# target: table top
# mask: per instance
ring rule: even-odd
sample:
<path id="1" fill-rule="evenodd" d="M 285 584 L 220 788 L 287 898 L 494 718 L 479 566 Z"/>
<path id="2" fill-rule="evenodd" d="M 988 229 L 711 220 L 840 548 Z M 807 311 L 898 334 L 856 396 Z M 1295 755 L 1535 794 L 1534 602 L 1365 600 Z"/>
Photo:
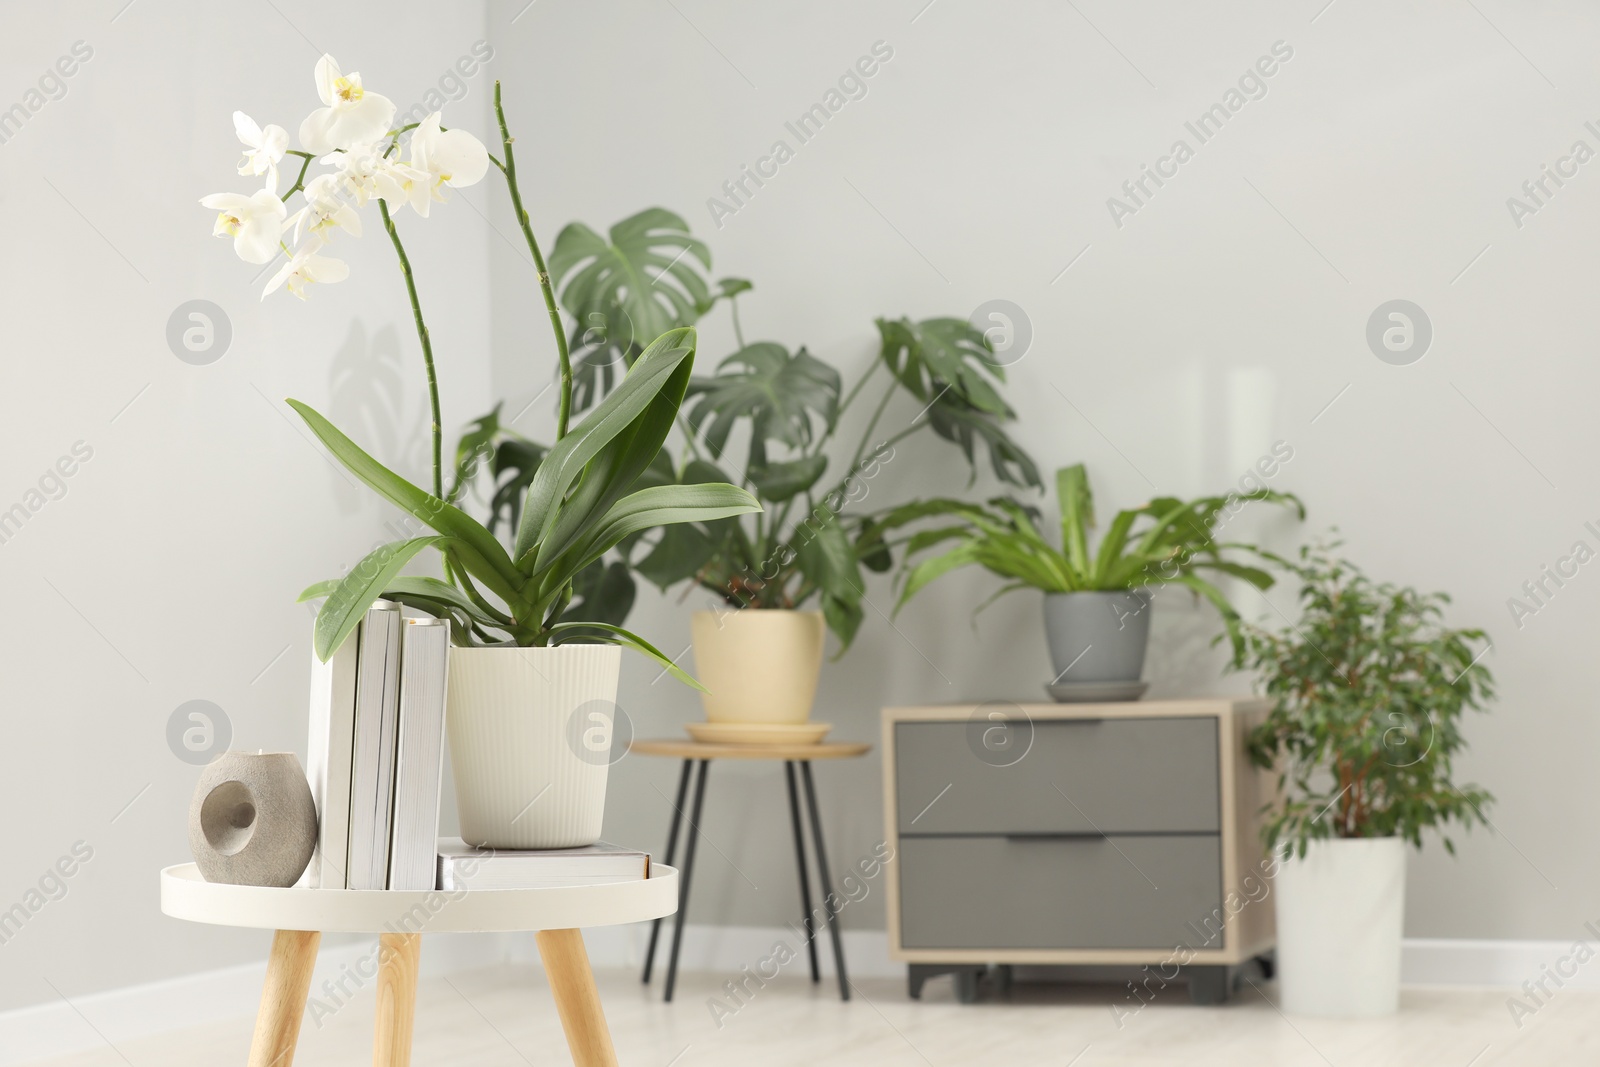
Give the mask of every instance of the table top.
<path id="1" fill-rule="evenodd" d="M 861 756 L 869 752 L 872 746 L 868 743 L 838 742 L 824 742 L 804 744 L 727 744 L 675 739 L 649 739 L 632 741 L 628 751 L 643 755 L 695 760 L 732 759 L 757 760 L 808 761 L 850 758 Z"/>
<path id="2" fill-rule="evenodd" d="M 673 867 L 651 863 L 651 878 L 616 883 L 523 889 L 431 891 L 349 890 L 246 886 L 206 882 L 192 862 L 161 870 L 161 911 L 182 920 L 227 926 L 306 931 L 374 933 L 498 932 L 580 928 L 630 923 L 669 915 L 677 911 L 678 873 Z"/>

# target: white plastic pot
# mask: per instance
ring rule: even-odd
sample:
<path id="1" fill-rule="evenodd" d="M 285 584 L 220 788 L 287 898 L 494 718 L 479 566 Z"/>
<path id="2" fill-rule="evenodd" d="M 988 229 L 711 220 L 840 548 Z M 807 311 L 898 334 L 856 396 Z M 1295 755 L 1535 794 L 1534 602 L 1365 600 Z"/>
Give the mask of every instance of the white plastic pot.
<path id="1" fill-rule="evenodd" d="M 821 612 L 750 608 L 694 612 L 691 623 L 696 678 L 710 691 L 701 696 L 708 722 L 794 724 L 808 721 L 814 699 L 824 651 L 825 625 Z"/>
<path id="2" fill-rule="evenodd" d="M 1397 837 L 1317 840 L 1310 842 L 1305 858 L 1288 857 L 1282 862 L 1275 879 L 1278 975 L 1281 1007 L 1287 1014 L 1354 1018 L 1390 1014 L 1398 1009 L 1405 882 L 1405 842 Z"/>
<path id="3" fill-rule="evenodd" d="M 593 843 L 601 837 L 609 763 L 609 747 L 590 744 L 598 724 L 608 742 L 620 675 L 621 648 L 610 645 L 575 644 L 545 648 L 451 648 L 448 673 L 447 723 L 462 837 L 470 844 L 505 849 L 573 848 Z"/>

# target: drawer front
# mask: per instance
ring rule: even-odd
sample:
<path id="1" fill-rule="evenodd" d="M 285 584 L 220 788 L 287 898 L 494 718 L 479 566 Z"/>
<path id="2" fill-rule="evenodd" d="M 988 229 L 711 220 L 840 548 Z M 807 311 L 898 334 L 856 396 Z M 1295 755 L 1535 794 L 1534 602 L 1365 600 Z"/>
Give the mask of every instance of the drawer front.
<path id="1" fill-rule="evenodd" d="M 1031 745 L 1013 764 L 986 748 L 983 722 L 900 722 L 894 727 L 899 834 L 953 833 L 1146 832 L 1220 832 L 1218 720 L 1211 716 L 1158 718 L 1038 721 L 1033 724 Z M 1026 744 L 1027 723 L 1006 725 L 1012 745 Z"/>
<path id="2" fill-rule="evenodd" d="M 1220 840 L 1216 835 L 1148 836 L 1096 838 L 902 838 L 899 856 L 902 947 L 923 949 L 1047 949 L 1220 948 L 1221 884 Z"/>

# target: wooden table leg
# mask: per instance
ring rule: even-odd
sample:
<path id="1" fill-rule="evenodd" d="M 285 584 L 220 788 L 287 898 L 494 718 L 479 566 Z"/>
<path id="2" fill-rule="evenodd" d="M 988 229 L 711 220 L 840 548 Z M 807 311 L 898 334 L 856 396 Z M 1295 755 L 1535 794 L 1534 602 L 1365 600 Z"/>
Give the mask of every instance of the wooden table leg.
<path id="1" fill-rule="evenodd" d="M 380 934 L 380 955 L 373 1055 L 373 1067 L 409 1067 L 410 1062 L 421 942 L 421 934 Z"/>
<path id="2" fill-rule="evenodd" d="M 320 932 L 279 930 L 274 935 L 249 1058 L 249 1067 L 291 1067 L 308 995 L 321 936 Z"/>
<path id="3" fill-rule="evenodd" d="M 536 935 L 540 956 L 550 984 L 575 1067 L 617 1067 L 617 1060 L 580 931 L 575 929 L 540 930 Z"/>

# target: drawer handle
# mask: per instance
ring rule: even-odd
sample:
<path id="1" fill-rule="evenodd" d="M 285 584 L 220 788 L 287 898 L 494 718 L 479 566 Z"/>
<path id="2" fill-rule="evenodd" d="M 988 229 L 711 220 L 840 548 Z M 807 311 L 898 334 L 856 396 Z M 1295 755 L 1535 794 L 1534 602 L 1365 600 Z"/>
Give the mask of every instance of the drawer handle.
<path id="1" fill-rule="evenodd" d="M 1089 840 L 1103 841 L 1108 839 L 1105 834 L 1097 831 L 1062 831 L 1056 832 L 1012 833 L 1004 835 L 1006 840 L 1011 841 Z"/>

